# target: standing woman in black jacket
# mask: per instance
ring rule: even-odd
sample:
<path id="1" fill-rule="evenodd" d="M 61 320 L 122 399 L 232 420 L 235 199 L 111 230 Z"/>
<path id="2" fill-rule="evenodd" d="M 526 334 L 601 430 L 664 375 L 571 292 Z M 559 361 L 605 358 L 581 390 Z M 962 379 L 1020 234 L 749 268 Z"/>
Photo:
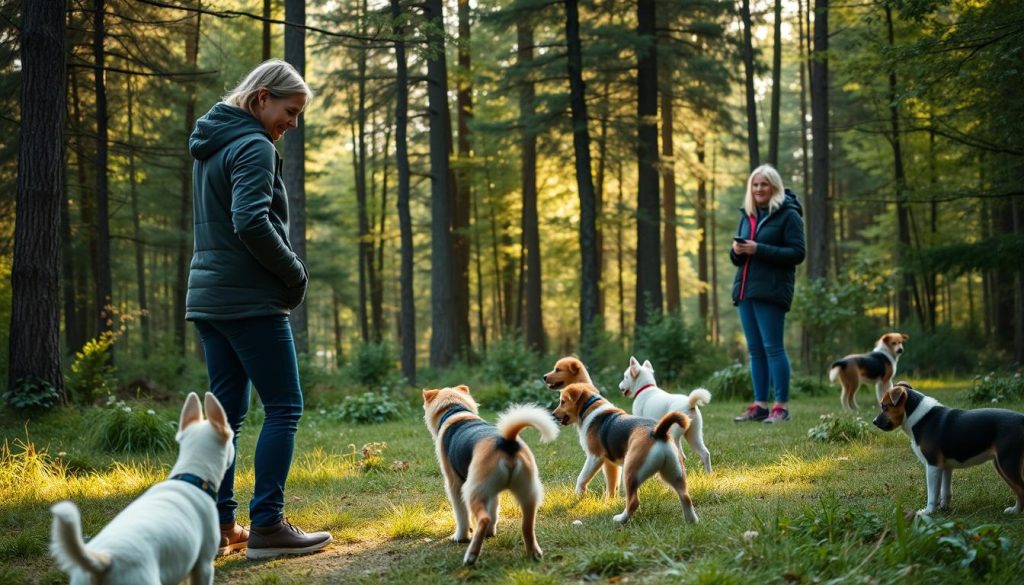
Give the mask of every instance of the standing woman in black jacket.
<path id="1" fill-rule="evenodd" d="M 784 344 L 785 313 L 790 309 L 794 291 L 795 269 L 805 258 L 805 241 L 801 206 L 793 192 L 784 188 L 779 172 L 768 164 L 754 169 L 749 178 L 740 220 L 730 252 L 730 259 L 737 268 L 732 294 L 733 301 L 737 308 L 749 351 L 754 401 L 735 422 L 758 421 L 775 424 L 789 419 L 788 399 L 791 370 Z M 775 401 L 772 408 L 768 408 L 769 387 L 773 387 Z"/>

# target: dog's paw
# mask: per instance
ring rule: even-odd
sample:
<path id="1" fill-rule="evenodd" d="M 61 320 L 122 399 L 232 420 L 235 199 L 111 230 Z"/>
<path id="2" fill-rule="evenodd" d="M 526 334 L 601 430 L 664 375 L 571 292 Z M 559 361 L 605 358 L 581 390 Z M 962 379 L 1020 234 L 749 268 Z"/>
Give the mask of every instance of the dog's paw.
<path id="1" fill-rule="evenodd" d="M 628 522 L 630 517 L 627 513 L 623 512 L 624 513 L 616 514 L 613 518 L 613 522 L 621 524 Z"/>
<path id="2" fill-rule="evenodd" d="M 1013 506 L 1004 509 L 1004 513 L 1007 514 L 1016 514 L 1020 513 L 1022 508 L 1020 504 Z"/>
<path id="3" fill-rule="evenodd" d="M 685 521 L 692 524 L 699 523 L 699 518 L 695 512 L 692 509 L 684 511 L 684 515 Z"/>
<path id="4" fill-rule="evenodd" d="M 537 561 L 541 560 L 543 556 L 543 552 L 539 546 L 537 546 L 532 550 L 528 550 L 528 555 L 532 560 Z"/>
<path id="5" fill-rule="evenodd" d="M 470 539 L 468 535 L 469 534 L 461 535 L 459 533 L 455 533 L 449 537 L 449 540 L 454 543 L 463 544 L 470 542 Z"/>
<path id="6" fill-rule="evenodd" d="M 478 557 L 477 554 L 470 551 L 467 551 L 464 558 L 464 565 L 469 566 L 474 565 Z"/>

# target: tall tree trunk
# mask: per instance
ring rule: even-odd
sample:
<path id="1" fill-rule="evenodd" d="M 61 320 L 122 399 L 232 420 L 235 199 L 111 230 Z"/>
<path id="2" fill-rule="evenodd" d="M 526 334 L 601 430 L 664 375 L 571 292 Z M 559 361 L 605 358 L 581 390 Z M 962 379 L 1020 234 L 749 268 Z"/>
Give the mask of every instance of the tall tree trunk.
<path id="1" fill-rule="evenodd" d="M 895 193 L 897 216 L 898 238 L 899 244 L 896 251 L 897 263 L 902 274 L 901 283 L 897 290 L 897 323 L 903 326 L 909 322 L 910 314 L 910 295 L 915 285 L 913 275 L 905 266 L 904 260 L 911 245 L 909 211 L 906 204 L 906 181 L 902 156 L 897 89 L 897 81 L 895 69 L 891 68 L 888 75 L 890 120 L 892 133 L 890 138 L 893 154 Z M 892 14 L 890 5 L 885 5 L 884 9 L 885 13 L 889 48 L 894 47 L 894 38 Z"/>
<path id="2" fill-rule="evenodd" d="M 566 0 L 566 30 L 568 57 L 568 66 L 577 187 L 580 199 L 580 222 L 579 235 L 581 255 L 580 342 L 581 353 L 585 360 L 592 348 L 599 324 L 598 304 L 599 290 L 597 281 L 596 222 L 595 195 L 591 171 L 590 142 L 587 109 L 582 71 L 582 53 L 579 26 L 578 0 Z"/>
<path id="3" fill-rule="evenodd" d="M 262 13 L 263 18 L 262 27 L 262 60 L 265 61 L 271 58 L 271 25 L 270 21 L 271 15 L 271 0 L 263 0 L 262 6 L 263 10 Z"/>
<path id="4" fill-rule="evenodd" d="M 522 209 L 521 224 L 524 244 L 526 248 L 526 304 L 525 342 L 527 347 L 542 354 L 546 349 L 542 309 L 542 276 L 537 204 L 537 144 L 536 123 L 534 119 L 534 82 L 527 76 L 521 84 L 519 97 L 520 113 L 521 173 Z M 524 71 L 530 71 L 533 59 L 533 27 L 521 18 L 517 24 L 517 61 Z"/>
<path id="5" fill-rule="evenodd" d="M 718 289 L 718 273 L 717 269 L 718 261 L 717 245 L 716 194 L 716 151 L 713 144 L 711 159 L 711 185 L 708 208 L 709 212 L 710 236 L 711 278 L 710 283 L 712 312 L 710 329 L 712 342 L 716 345 L 721 343 Z"/>
<path id="6" fill-rule="evenodd" d="M 64 307 L 65 350 L 70 353 L 77 351 L 84 343 L 84 335 L 82 331 L 82 313 L 78 307 L 78 296 L 83 290 L 78 280 L 84 275 L 85 270 L 76 270 L 74 261 L 70 206 L 71 189 L 69 185 L 67 163 L 64 163 L 62 182 L 64 189 L 60 207 L 62 284 Z M 76 151 L 76 159 L 81 166 L 80 144 L 77 138 L 72 148 Z M 84 180 L 76 186 L 79 193 L 84 190 Z M 70 115 L 72 125 L 78 123 Z M 67 83 L 74 76 L 69 73 Z"/>
<path id="7" fill-rule="evenodd" d="M 367 151 L 366 146 L 366 90 L 367 50 L 364 42 L 357 50 L 357 91 L 354 126 L 354 151 L 355 175 L 354 179 L 357 201 L 358 227 L 358 257 L 359 275 L 358 290 L 359 318 L 361 338 L 364 343 L 371 340 L 368 309 L 369 272 L 373 266 L 373 252 L 370 236 L 368 213 L 368 194 L 366 164 Z M 363 17 L 366 13 L 366 0 L 361 3 Z M 362 24 L 358 30 L 362 32 Z"/>
<path id="8" fill-rule="evenodd" d="M 140 313 L 140 325 L 142 333 L 142 357 L 148 357 L 151 340 L 150 335 L 150 323 L 146 285 L 145 258 L 145 245 L 142 234 L 138 201 L 136 167 L 135 163 L 134 100 L 134 91 L 132 78 L 128 78 L 127 83 L 128 96 L 127 103 L 128 159 L 128 177 L 130 185 L 130 205 L 131 209 L 134 245 L 137 296 Z"/>
<path id="9" fill-rule="evenodd" d="M 828 58 L 828 0 L 815 0 L 814 40 L 812 64 L 811 90 L 813 158 L 813 181 L 811 193 L 807 196 L 807 275 L 811 280 L 825 277 L 827 273 L 828 255 L 827 225 L 829 214 L 828 196 L 829 180 L 829 149 Z"/>
<path id="10" fill-rule="evenodd" d="M 335 367 L 339 368 L 344 365 L 343 342 L 342 344 L 343 336 L 340 311 L 341 311 L 341 294 L 337 287 L 332 286 L 332 313 L 334 340 L 335 362 Z M 407 377 L 410 384 L 414 382 Z"/>
<path id="11" fill-rule="evenodd" d="M 36 384 L 45 383 L 56 389 L 62 401 L 67 402 L 61 370 L 60 335 L 60 213 L 64 179 L 64 119 L 66 104 L 65 30 L 66 4 L 63 0 L 35 0 L 24 4 L 21 32 L 21 82 L 19 152 L 14 252 L 11 277 L 12 297 L 9 348 L 8 388 L 14 390 L 20 382 Z"/>
<path id="12" fill-rule="evenodd" d="M 618 311 L 619 332 L 622 337 L 626 337 L 625 290 L 624 280 L 625 266 L 624 226 L 621 217 L 617 216 L 617 220 L 615 224 L 616 246 L 617 275 Z M 622 162 L 620 158 L 617 163 L 617 209 L 622 209 L 624 204 L 624 175 Z"/>
<path id="13" fill-rule="evenodd" d="M 92 330 L 96 323 L 96 319 L 91 318 L 94 312 L 90 302 L 89 287 L 89 273 L 95 282 L 98 252 L 95 229 L 95 214 L 93 197 L 87 191 L 89 182 L 88 173 L 89 162 L 86 153 L 86 141 L 83 137 L 87 134 L 85 116 L 82 110 L 77 77 L 72 69 L 69 76 L 73 131 L 76 135 L 74 143 L 79 198 L 80 218 L 88 261 L 88 268 L 76 271 L 76 302 L 79 325 L 75 341 L 69 346 L 68 350 L 74 352 L 83 346 L 87 340 L 96 333 Z"/>
<path id="14" fill-rule="evenodd" d="M 186 158 L 180 171 L 179 216 L 176 257 L 176 279 L 174 289 L 174 325 L 176 348 L 181 356 L 186 354 L 186 324 L 184 319 L 189 265 L 191 254 L 190 236 L 192 220 L 191 215 L 192 167 L 191 160 Z M 185 26 L 185 42 L 186 62 L 191 71 L 197 71 L 200 30 L 200 12 L 188 16 Z M 186 85 L 186 99 L 184 117 L 184 135 L 186 139 L 192 132 L 196 117 L 196 91 L 195 82 L 190 78 Z M 201 7 L 201 2 L 196 2 L 197 6 Z"/>
<path id="15" fill-rule="evenodd" d="M 808 61 L 805 46 L 805 40 L 810 31 L 805 29 L 805 22 L 803 12 L 803 0 L 798 0 L 799 57 L 800 85 L 800 141 L 802 154 L 801 159 L 801 165 L 803 182 L 802 189 L 805 196 L 810 188 L 809 162 L 810 158 L 810 148 L 807 136 L 807 71 L 804 66 L 804 62 Z"/>
<path id="16" fill-rule="evenodd" d="M 700 320 L 706 335 L 710 330 L 709 317 L 709 287 L 704 285 L 709 284 L 708 265 L 708 243 L 711 236 L 709 229 L 709 217 L 712 213 L 708 208 L 707 193 L 706 145 L 706 135 L 702 129 L 695 134 L 695 143 L 697 159 L 697 181 L 696 212 L 697 226 L 700 236 L 697 253 L 698 269 L 698 278 L 702 286 L 698 294 L 698 305 Z"/>
<path id="17" fill-rule="evenodd" d="M 93 51 L 95 68 L 94 79 L 95 85 L 97 142 L 96 163 L 96 237 L 97 245 L 95 294 L 97 317 L 97 332 L 101 334 L 112 329 L 110 308 L 112 301 L 111 260 L 109 223 L 108 151 L 108 122 L 107 99 L 105 88 L 105 0 L 94 0 L 93 29 Z"/>
<path id="18" fill-rule="evenodd" d="M 398 214 L 401 246 L 400 275 L 400 319 L 399 323 L 402 352 L 401 362 L 403 375 L 411 386 L 416 383 L 416 313 L 414 293 L 414 254 L 410 207 L 410 168 L 407 139 L 408 109 L 408 78 L 404 29 L 401 25 L 402 10 L 399 0 L 390 0 L 391 13 L 395 23 L 396 90 L 395 120 L 396 128 L 397 210 Z"/>
<path id="19" fill-rule="evenodd" d="M 288 132 L 284 140 L 282 172 L 289 205 L 288 221 L 289 225 L 289 241 L 295 254 L 304 260 L 307 256 L 306 250 L 305 135 L 305 123 L 304 116 L 300 116 L 297 121 L 297 126 Z M 292 65 L 301 76 L 305 77 L 305 33 L 306 13 L 305 0 L 285 0 L 285 20 L 298 26 L 285 26 L 284 35 L 284 60 Z M 308 307 L 308 298 L 307 301 L 292 311 L 290 317 L 297 354 L 309 354 Z"/>
<path id="20" fill-rule="evenodd" d="M 472 82 L 470 45 L 471 39 L 469 0 L 458 0 L 457 9 L 458 28 L 457 59 L 457 116 L 458 138 L 457 142 L 458 156 L 457 174 L 454 185 L 453 222 L 452 230 L 454 255 L 453 259 L 455 306 L 459 337 L 459 350 L 467 357 L 472 356 L 469 320 L 470 305 L 469 282 L 469 219 L 471 203 L 471 140 L 469 122 L 472 117 Z"/>
<path id="21" fill-rule="evenodd" d="M 429 113 L 431 184 L 431 279 L 432 327 L 430 347 L 430 363 L 433 368 L 449 367 L 458 355 L 460 338 L 455 304 L 456 300 L 451 226 L 454 212 L 449 159 L 451 148 L 450 120 L 447 94 L 448 90 L 446 60 L 444 48 L 442 0 L 425 0 L 425 19 L 431 26 L 426 38 L 431 52 L 427 60 L 428 107 Z"/>
<path id="22" fill-rule="evenodd" d="M 606 256 L 604 248 L 604 234 L 603 209 L 605 198 L 607 168 L 608 164 L 608 134 L 610 123 L 610 82 L 607 78 L 603 83 L 601 95 L 599 118 L 600 122 L 598 140 L 598 160 L 595 185 L 595 212 L 598 219 L 596 223 L 596 245 L 598 273 L 598 314 L 603 320 L 605 315 L 606 299 L 606 292 L 603 281 L 606 265 Z"/>
<path id="23" fill-rule="evenodd" d="M 752 26 L 750 10 L 750 0 L 741 0 L 741 13 L 743 32 L 742 58 L 744 62 L 745 74 L 746 107 L 747 117 L 747 139 L 750 170 L 760 166 L 757 116 L 754 85 L 754 57 L 752 43 Z"/>
<path id="24" fill-rule="evenodd" d="M 772 85 L 771 114 L 769 132 L 769 163 L 774 167 L 778 168 L 779 153 L 780 101 L 782 90 L 781 78 L 782 44 L 781 32 L 782 16 L 782 0 L 775 0 L 774 7 L 773 65 L 772 70 Z"/>
<path id="25" fill-rule="evenodd" d="M 661 108 L 662 120 L 661 124 L 663 173 L 662 177 L 664 192 L 662 196 L 662 210 L 664 215 L 662 247 L 664 252 L 666 309 L 669 313 L 678 313 L 680 309 L 680 289 L 678 252 L 676 234 L 676 194 L 674 145 L 673 136 L 674 130 L 673 101 L 674 95 L 673 88 L 672 69 L 663 63 L 662 68 L 663 77 L 661 97 Z M 697 217 L 700 223 L 702 214 L 698 201 Z"/>
<path id="26" fill-rule="evenodd" d="M 660 229 L 657 109 L 657 61 L 655 27 L 656 17 L 655 0 L 640 0 L 637 5 L 638 33 L 641 43 L 638 48 L 637 103 L 638 147 L 637 245 L 636 254 L 637 273 L 636 284 L 636 327 L 644 325 L 662 311 Z M 654 314 L 648 315 L 648 309 Z"/>

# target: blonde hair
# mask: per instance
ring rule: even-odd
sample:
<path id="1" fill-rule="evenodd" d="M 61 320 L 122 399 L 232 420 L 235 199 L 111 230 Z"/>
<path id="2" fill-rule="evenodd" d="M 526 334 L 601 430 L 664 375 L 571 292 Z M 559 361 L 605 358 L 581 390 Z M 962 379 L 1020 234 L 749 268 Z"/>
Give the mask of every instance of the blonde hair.
<path id="1" fill-rule="evenodd" d="M 278 99 L 287 97 L 297 94 L 304 94 L 308 100 L 313 98 L 313 93 L 296 69 L 290 64 L 279 59 L 272 59 L 265 61 L 249 72 L 246 76 L 238 85 L 222 98 L 225 103 L 253 113 L 260 89 L 266 89 L 272 97 Z"/>
<path id="2" fill-rule="evenodd" d="M 772 213 L 779 209 L 784 201 L 785 193 L 784 185 L 781 176 L 775 168 L 769 164 L 764 164 L 754 169 L 748 178 L 743 207 L 747 215 L 757 215 L 757 207 L 752 194 L 752 184 L 755 176 L 762 176 L 768 181 L 772 188 L 772 196 L 768 204 L 769 213 Z"/>

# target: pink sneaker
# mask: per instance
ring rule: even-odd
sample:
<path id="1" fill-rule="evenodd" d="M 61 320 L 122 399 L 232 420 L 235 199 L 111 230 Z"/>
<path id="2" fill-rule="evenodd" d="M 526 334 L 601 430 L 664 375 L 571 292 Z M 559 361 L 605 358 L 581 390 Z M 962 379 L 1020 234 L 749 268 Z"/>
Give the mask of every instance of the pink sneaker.
<path id="1" fill-rule="evenodd" d="M 756 404 L 751 404 L 742 415 L 733 418 L 734 422 L 763 421 L 769 416 L 769 412 L 767 408 L 762 407 Z"/>
<path id="2" fill-rule="evenodd" d="M 778 405 L 774 405 L 771 410 L 770 415 L 761 422 L 772 424 L 787 421 L 790 417 L 789 411 L 785 408 Z"/>

